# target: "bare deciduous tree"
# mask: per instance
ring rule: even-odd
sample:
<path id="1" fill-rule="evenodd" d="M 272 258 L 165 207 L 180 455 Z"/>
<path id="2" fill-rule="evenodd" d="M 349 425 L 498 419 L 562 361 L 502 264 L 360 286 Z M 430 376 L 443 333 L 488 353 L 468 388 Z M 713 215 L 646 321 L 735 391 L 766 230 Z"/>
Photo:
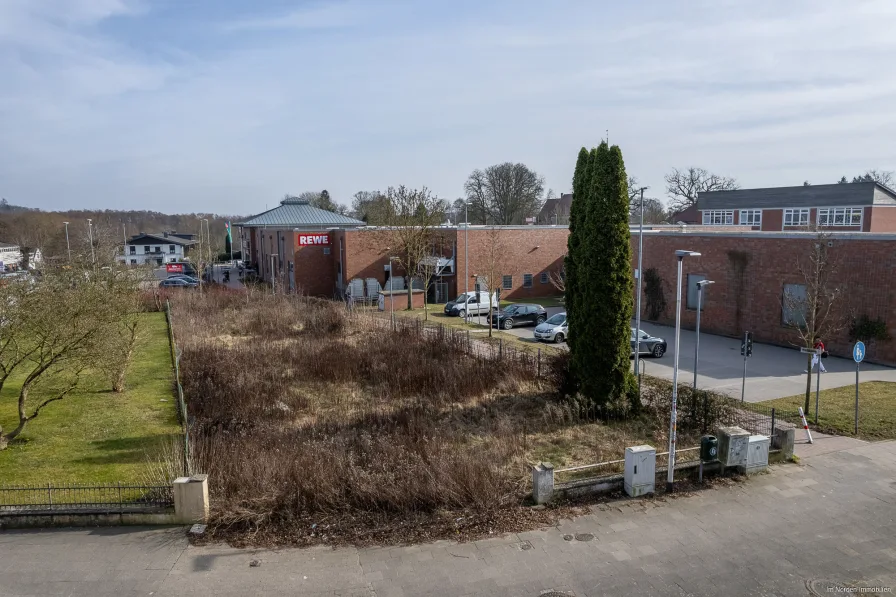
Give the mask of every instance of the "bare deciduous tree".
<path id="1" fill-rule="evenodd" d="M 407 294 L 407 309 L 412 310 L 412 290 L 411 276 L 418 270 L 418 266 L 428 257 L 433 243 L 434 231 L 442 222 L 444 215 L 442 202 L 425 187 L 419 189 L 409 189 L 403 185 L 396 188 L 390 186 L 386 193 L 389 206 L 386 216 L 386 224 L 389 228 L 390 249 L 398 262 L 408 275 Z"/>
<path id="2" fill-rule="evenodd" d="M 480 280 L 484 280 L 489 297 L 489 304 L 492 296 L 497 296 L 503 285 L 503 272 L 507 265 L 506 260 L 508 252 L 500 231 L 496 226 L 492 225 L 487 232 L 486 247 L 482 256 L 486 270 L 479 275 Z M 494 320 L 494 309 L 490 307 L 488 319 L 489 337 L 491 337 Z"/>
<path id="3" fill-rule="evenodd" d="M 471 221 L 488 222 L 500 225 L 525 224 L 525 218 L 537 216 L 541 207 L 544 188 L 544 179 L 523 164 L 508 162 L 488 167 L 484 170 L 475 170 L 469 177 L 464 186 L 467 198 L 471 203 L 470 209 Z"/>
<path id="4" fill-rule="evenodd" d="M 873 182 L 892 188 L 894 176 L 894 172 L 874 169 L 869 169 L 862 175 L 853 177 L 851 181 L 852 183 Z M 840 183 L 845 182 L 846 177 L 841 177 Z"/>
<path id="5" fill-rule="evenodd" d="M 840 307 L 846 289 L 838 278 L 839 260 L 831 240 L 831 235 L 814 226 L 808 229 L 814 233 L 807 241 L 797 257 L 797 270 L 796 283 L 785 285 L 782 300 L 784 324 L 791 328 L 797 338 L 796 345 L 811 350 L 818 339 L 825 341 L 841 331 L 847 323 Z M 804 411 L 808 411 L 811 391 L 812 355 L 807 353 L 807 373 Z"/>
<path id="6" fill-rule="evenodd" d="M 702 168 L 690 167 L 683 170 L 676 168 L 664 177 L 667 184 L 667 194 L 671 197 L 669 206 L 672 211 L 680 211 L 696 204 L 699 193 L 712 191 L 733 190 L 740 188 L 737 182 L 734 178 L 713 174 Z"/>
<path id="7" fill-rule="evenodd" d="M 430 286 L 435 278 L 442 275 L 447 267 L 447 263 L 442 259 L 440 248 L 444 239 L 439 230 L 433 230 L 429 237 L 429 248 L 426 254 L 417 265 L 417 277 L 421 280 L 424 292 L 424 319 L 428 321 L 428 303 L 427 294 Z"/>

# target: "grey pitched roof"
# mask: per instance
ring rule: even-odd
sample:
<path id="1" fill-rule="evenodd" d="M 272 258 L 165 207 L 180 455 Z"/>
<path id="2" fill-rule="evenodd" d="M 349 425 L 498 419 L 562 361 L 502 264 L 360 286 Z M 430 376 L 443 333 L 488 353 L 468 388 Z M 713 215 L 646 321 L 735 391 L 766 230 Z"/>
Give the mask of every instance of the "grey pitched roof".
<path id="1" fill-rule="evenodd" d="M 257 215 L 236 225 L 245 227 L 262 226 L 268 226 L 285 228 L 300 227 L 355 226 L 366 226 L 365 222 L 311 206 L 307 200 L 292 198 L 282 200 L 280 206 Z"/>
<path id="2" fill-rule="evenodd" d="M 896 205 L 896 192 L 878 183 L 868 182 L 866 183 L 852 183 L 735 190 L 729 191 L 716 191 L 700 193 L 697 202 L 698 209 L 782 208 L 793 207 L 827 207 L 881 205 Z"/>
<path id="3" fill-rule="evenodd" d="M 142 233 L 128 238 L 128 244 L 135 244 L 140 240 L 144 238 L 160 244 L 175 244 L 185 246 L 191 246 L 197 243 L 196 242 L 169 234 L 169 235 L 149 233 Z"/>

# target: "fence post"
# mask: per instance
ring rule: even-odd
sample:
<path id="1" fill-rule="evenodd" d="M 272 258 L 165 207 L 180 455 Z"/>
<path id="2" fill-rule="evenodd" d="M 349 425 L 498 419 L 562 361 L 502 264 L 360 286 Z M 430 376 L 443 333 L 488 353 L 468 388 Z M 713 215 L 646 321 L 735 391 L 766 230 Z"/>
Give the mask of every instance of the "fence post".
<path id="1" fill-rule="evenodd" d="M 122 507 L 122 505 L 121 482 L 119 481 L 117 482 L 118 496 L 118 505 L 120 509 Z"/>
<path id="2" fill-rule="evenodd" d="M 52 488 L 50 483 L 47 484 L 48 498 L 48 502 L 49 506 L 53 506 L 52 497 Z"/>
<path id="3" fill-rule="evenodd" d="M 541 376 L 541 350 L 539 346 L 537 353 L 537 377 L 540 378 Z"/>
<path id="4" fill-rule="evenodd" d="M 770 437 L 774 437 L 776 433 L 776 409 L 772 406 L 771 413 L 771 426 Z"/>

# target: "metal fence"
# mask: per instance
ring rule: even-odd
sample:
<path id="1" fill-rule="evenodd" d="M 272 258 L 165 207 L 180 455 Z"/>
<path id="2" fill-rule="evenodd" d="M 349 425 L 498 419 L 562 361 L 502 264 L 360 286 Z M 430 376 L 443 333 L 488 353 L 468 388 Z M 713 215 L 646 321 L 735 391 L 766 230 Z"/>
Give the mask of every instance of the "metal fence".
<path id="1" fill-rule="evenodd" d="M 187 406 L 182 388 L 179 365 L 180 353 L 177 348 L 174 333 L 174 325 L 171 310 L 170 301 L 166 301 L 166 317 L 172 361 L 175 373 L 175 382 L 177 398 L 176 400 L 179 420 L 181 424 L 183 437 L 182 456 L 182 464 L 184 476 L 190 476 L 192 473 L 190 465 L 191 461 L 190 454 L 189 421 Z"/>
<path id="2" fill-rule="evenodd" d="M 89 485 L 73 484 L 59 484 L 8 486 L 0 486 L 0 513 L 16 513 L 42 511 L 106 511 L 125 512 L 166 510 L 172 508 L 174 503 L 172 485 L 154 486 L 114 483 Z"/>
<path id="3" fill-rule="evenodd" d="M 613 477 L 623 474 L 625 459 L 620 459 L 605 462 L 568 467 L 553 470 L 555 475 L 570 474 L 569 480 L 594 479 L 600 479 L 604 477 Z M 676 449 L 676 469 L 687 466 L 699 461 L 699 447 Z M 656 453 L 656 474 L 665 473 L 668 469 L 669 451 Z"/>

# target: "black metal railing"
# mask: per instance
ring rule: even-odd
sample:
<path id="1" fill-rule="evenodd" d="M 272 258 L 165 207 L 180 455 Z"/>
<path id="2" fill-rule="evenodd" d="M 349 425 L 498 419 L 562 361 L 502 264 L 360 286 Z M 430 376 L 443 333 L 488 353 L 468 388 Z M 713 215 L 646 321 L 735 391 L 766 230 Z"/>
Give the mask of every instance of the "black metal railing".
<path id="1" fill-rule="evenodd" d="M 88 511 L 92 510 L 111 511 L 133 511 L 164 510 L 172 508 L 174 503 L 172 485 L 144 485 L 124 483 L 113 483 L 86 485 L 78 484 L 48 484 L 34 485 L 0 486 L 0 514 L 40 511 Z"/>

